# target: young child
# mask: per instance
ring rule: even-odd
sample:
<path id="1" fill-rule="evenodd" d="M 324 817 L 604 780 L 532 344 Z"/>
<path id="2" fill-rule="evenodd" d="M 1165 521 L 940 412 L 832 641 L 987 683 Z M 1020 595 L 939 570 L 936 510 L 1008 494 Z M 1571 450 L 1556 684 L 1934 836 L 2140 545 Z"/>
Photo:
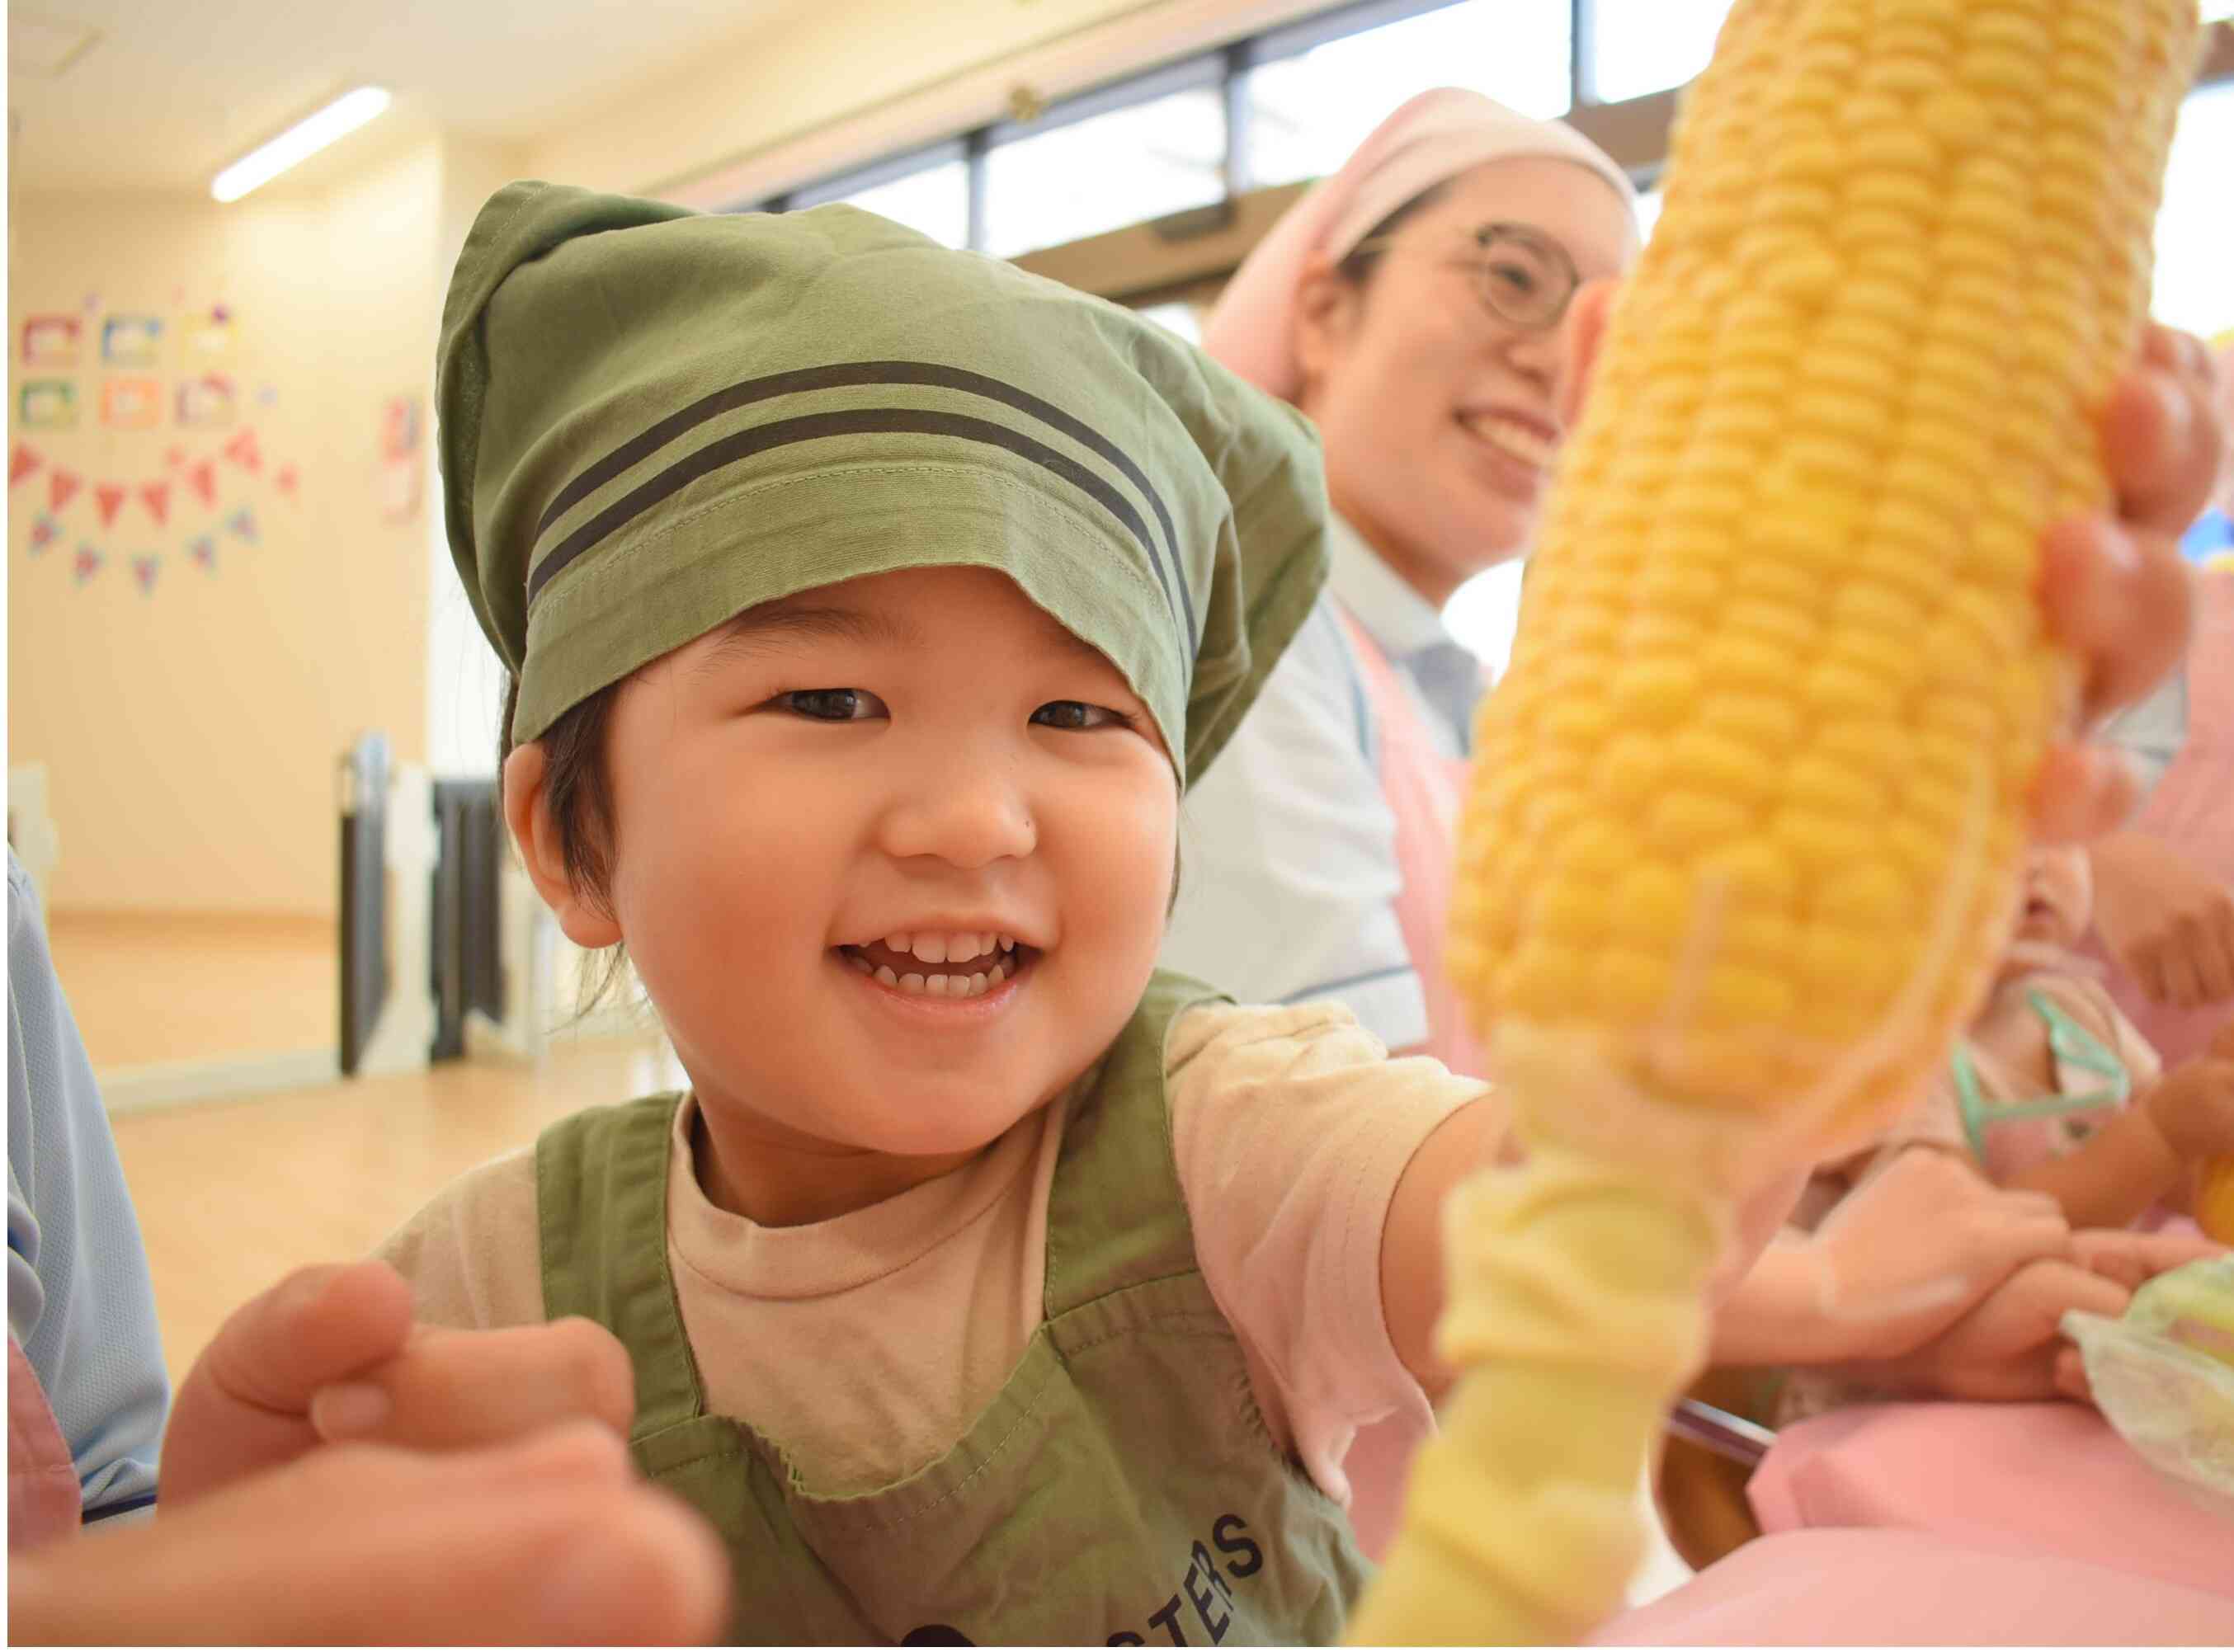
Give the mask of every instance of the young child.
<path id="1" fill-rule="evenodd" d="M 840 206 L 774 218 L 706 217 L 542 186 L 513 186 L 484 209 L 449 294 L 440 376 L 450 529 L 460 570 L 517 683 L 504 776 L 506 813 L 531 876 L 576 943 L 625 948 L 690 1078 L 689 1092 L 584 1113 L 451 1187 L 384 1247 L 433 1323 L 493 1328 L 584 1314 L 613 1329 L 634 1360 L 638 1460 L 707 1515 L 731 1551 L 742 1636 L 794 1641 L 1331 1641 L 1365 1575 L 1340 1508 L 1342 1455 L 1360 1424 L 1393 1414 L 1427 1429 L 1442 1192 L 1498 1146 L 1483 1087 L 1425 1061 L 1396 1063 L 1340 1009 L 1238 1009 L 1153 966 L 1175 881 L 1179 789 L 1214 756 L 1322 586 L 1323 496 L 1309 427 L 1146 321 Z"/>
<path id="2" fill-rule="evenodd" d="M 2083 846 L 2033 849 L 2028 859 L 2022 906 L 2004 966 L 1944 1076 L 1917 1110 L 1892 1133 L 1878 1159 L 1921 1144 L 1966 1154 L 2000 1187 L 2052 1195 L 2074 1227 L 2124 1227 L 2160 1205 L 2185 1208 L 2195 1169 L 2211 1156 L 2234 1152 L 2234 1022 L 2218 1036 L 2211 1051 L 2165 1074 L 2153 1049 L 2074 950 L 2090 927 L 2093 902 L 2089 862 Z"/>

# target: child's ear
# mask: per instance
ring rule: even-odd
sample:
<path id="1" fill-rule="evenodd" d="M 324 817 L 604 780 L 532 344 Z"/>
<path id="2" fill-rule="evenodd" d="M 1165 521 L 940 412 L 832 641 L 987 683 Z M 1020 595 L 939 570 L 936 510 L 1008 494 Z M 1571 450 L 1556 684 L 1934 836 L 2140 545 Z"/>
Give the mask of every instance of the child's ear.
<path id="1" fill-rule="evenodd" d="M 1564 356 L 1562 365 L 1558 409 L 1562 425 L 1571 429 L 1579 418 L 1619 283 L 1614 278 L 1602 278 L 1584 284 L 1572 297 L 1564 330 Z"/>
<path id="2" fill-rule="evenodd" d="M 1307 402 L 1355 330 L 1362 295 L 1357 284 L 1341 275 L 1335 264 L 1323 255 L 1312 256 L 1296 287 L 1292 321 L 1294 354 L 1303 384 L 1298 403 Z"/>
<path id="3" fill-rule="evenodd" d="M 565 866 L 560 839 L 547 804 L 545 754 L 539 742 L 531 742 L 516 748 L 504 763 L 502 780 L 505 817 L 530 878 L 570 941 L 587 950 L 615 945 L 622 939 L 619 924 L 593 892 L 578 889 Z"/>

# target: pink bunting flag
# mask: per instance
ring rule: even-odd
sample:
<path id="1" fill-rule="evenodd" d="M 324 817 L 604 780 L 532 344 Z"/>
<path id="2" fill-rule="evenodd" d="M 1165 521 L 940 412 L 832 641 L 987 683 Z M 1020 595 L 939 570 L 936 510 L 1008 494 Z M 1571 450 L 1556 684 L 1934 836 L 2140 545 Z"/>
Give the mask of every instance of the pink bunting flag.
<path id="1" fill-rule="evenodd" d="M 102 526 L 106 528 L 113 526 L 116 516 L 128 495 L 128 489 L 123 486 L 108 483 L 98 483 L 94 490 L 97 510 Z"/>
<path id="2" fill-rule="evenodd" d="M 29 547 L 33 554 L 42 552 L 59 535 L 59 524 L 50 513 L 42 513 L 34 519 L 29 537 Z"/>
<path id="3" fill-rule="evenodd" d="M 160 558 L 154 555 L 142 555 L 133 558 L 132 565 L 135 579 L 143 596 L 152 595 L 160 567 Z"/>
<path id="4" fill-rule="evenodd" d="M 297 470 L 291 464 L 280 467 L 275 474 L 275 485 L 281 493 L 291 498 L 295 495 L 298 480 Z"/>
<path id="5" fill-rule="evenodd" d="M 82 480 L 75 473 L 56 467 L 50 472 L 49 484 L 49 509 L 59 513 L 82 487 Z"/>
<path id="6" fill-rule="evenodd" d="M 159 526 L 167 524 L 171 485 L 167 482 L 153 482 L 142 486 L 139 491 L 140 500 Z"/>
<path id="7" fill-rule="evenodd" d="M 73 562 L 73 574 L 75 584 L 82 586 L 99 572 L 106 559 L 98 549 L 89 545 L 81 544 L 77 549 Z"/>
<path id="8" fill-rule="evenodd" d="M 223 447 L 224 455 L 252 473 L 260 469 L 262 460 L 254 429 L 244 429 Z"/>
<path id="9" fill-rule="evenodd" d="M 204 460 L 194 464 L 186 473 L 187 484 L 207 508 L 214 508 L 216 501 L 216 467 L 214 460 Z"/>
<path id="10" fill-rule="evenodd" d="M 190 541 L 187 546 L 188 555 L 193 562 L 206 571 L 213 572 L 216 556 L 216 543 L 212 536 L 202 535 Z"/>
<path id="11" fill-rule="evenodd" d="M 40 468 L 42 461 L 29 447 L 19 441 L 11 449 L 10 469 L 10 486 L 11 489 L 27 477 Z"/>

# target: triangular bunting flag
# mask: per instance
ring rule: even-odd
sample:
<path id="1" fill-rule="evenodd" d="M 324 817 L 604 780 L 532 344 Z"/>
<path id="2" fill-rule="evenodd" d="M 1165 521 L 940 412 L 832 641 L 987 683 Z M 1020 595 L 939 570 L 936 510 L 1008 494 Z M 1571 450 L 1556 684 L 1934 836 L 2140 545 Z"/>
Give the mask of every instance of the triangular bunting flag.
<path id="1" fill-rule="evenodd" d="M 42 552 L 59 536 L 59 524 L 50 513 L 41 513 L 34 519 L 29 537 L 29 547 L 33 555 Z"/>
<path id="2" fill-rule="evenodd" d="M 203 460 L 194 464 L 187 472 L 187 484 L 207 508 L 214 508 L 216 501 L 216 467 L 213 460 Z"/>
<path id="3" fill-rule="evenodd" d="M 139 489 L 140 498 L 160 527 L 167 523 L 171 485 L 167 481 L 145 484 Z"/>
<path id="4" fill-rule="evenodd" d="M 40 467 L 42 461 L 29 447 L 19 441 L 11 449 L 10 469 L 10 489 Z"/>
<path id="5" fill-rule="evenodd" d="M 292 464 L 281 467 L 275 474 L 275 484 L 280 493 L 292 498 L 296 492 L 298 478 L 296 467 Z"/>
<path id="6" fill-rule="evenodd" d="M 233 533 L 248 543 L 254 544 L 258 542 L 258 534 L 257 523 L 251 512 L 245 507 L 236 512 L 228 520 L 225 526 Z"/>
<path id="7" fill-rule="evenodd" d="M 112 526 L 118 513 L 128 494 L 128 489 L 121 485 L 101 483 L 95 485 L 94 492 L 98 513 L 103 528 Z"/>
<path id="8" fill-rule="evenodd" d="M 96 548 L 89 545 L 81 544 L 77 549 L 73 562 L 73 576 L 76 584 L 82 586 L 99 572 L 104 563 L 103 554 Z"/>
<path id="9" fill-rule="evenodd" d="M 255 431 L 251 428 L 242 430 L 225 444 L 222 451 L 225 456 L 252 471 L 259 467 L 260 460 Z"/>
<path id="10" fill-rule="evenodd" d="M 73 473 L 56 467 L 49 474 L 49 509 L 59 513 L 82 487 L 82 480 Z"/>
<path id="11" fill-rule="evenodd" d="M 173 446 L 166 451 L 166 463 L 169 467 L 177 468 L 183 467 L 187 461 L 186 452 L 182 447 Z"/>
<path id="12" fill-rule="evenodd" d="M 134 556 L 132 565 L 135 579 L 143 596 L 152 594 L 160 567 L 160 558 L 154 555 Z"/>
<path id="13" fill-rule="evenodd" d="M 191 559 L 204 569 L 213 572 L 216 555 L 216 543 L 212 536 L 202 535 L 189 542 L 186 549 Z"/>

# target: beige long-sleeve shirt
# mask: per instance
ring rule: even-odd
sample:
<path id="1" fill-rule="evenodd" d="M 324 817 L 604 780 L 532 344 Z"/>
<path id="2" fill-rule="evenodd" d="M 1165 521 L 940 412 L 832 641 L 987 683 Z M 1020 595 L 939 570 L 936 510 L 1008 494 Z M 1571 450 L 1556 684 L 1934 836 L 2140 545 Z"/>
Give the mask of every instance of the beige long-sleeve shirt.
<path id="1" fill-rule="evenodd" d="M 783 1446 L 811 1487 L 829 1495 L 863 1490 L 906 1476 L 946 1452 L 1007 1380 L 1041 1319 L 1048 1200 L 1064 1121 L 1061 1103 L 1029 1115 L 963 1167 L 890 1199 L 823 1223 L 767 1228 L 709 1202 L 692 1165 L 692 1104 L 684 1103 L 670 1144 L 669 1255 L 681 1309 L 712 1410 L 744 1418 Z M 1348 1499 L 1341 1463 L 1358 1427 L 1388 1417 L 1422 1437 L 1434 1427 L 1427 1401 L 1392 1348 L 1382 1305 L 1380 1240 L 1398 1181 L 1415 1150 L 1443 1120 L 1487 1090 L 1423 1057 L 1397 1061 L 1339 1005 L 1274 1009 L 1201 1006 L 1179 1019 L 1171 1035 L 1166 1080 L 1175 1159 L 1205 1282 L 1241 1340 L 1260 1410 L 1329 1494 Z M 438 1324 L 491 1329 L 544 1319 L 532 1148 L 500 1158 L 452 1184 L 380 1249 L 412 1282 L 421 1318 Z"/>

